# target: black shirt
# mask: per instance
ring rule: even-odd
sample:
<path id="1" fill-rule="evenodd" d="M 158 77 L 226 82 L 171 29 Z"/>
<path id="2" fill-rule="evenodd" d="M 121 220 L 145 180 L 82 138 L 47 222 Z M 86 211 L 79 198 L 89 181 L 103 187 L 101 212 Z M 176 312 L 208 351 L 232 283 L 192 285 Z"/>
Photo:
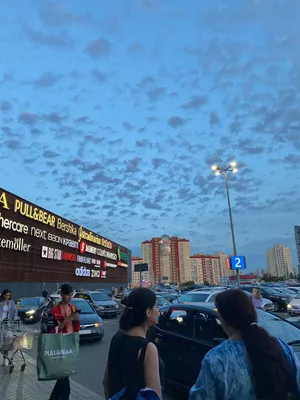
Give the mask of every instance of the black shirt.
<path id="1" fill-rule="evenodd" d="M 127 390 L 126 397 L 131 400 L 136 397 L 139 390 L 145 387 L 144 374 L 143 366 L 139 362 L 139 351 L 147 345 L 148 341 L 142 337 L 132 336 L 128 335 L 121 331 L 119 331 L 114 336 L 111 341 L 108 359 L 108 370 L 109 392 L 110 398 L 125 387 L 131 388 Z M 160 361 L 160 367 L 161 383 L 162 381 L 162 364 Z"/>

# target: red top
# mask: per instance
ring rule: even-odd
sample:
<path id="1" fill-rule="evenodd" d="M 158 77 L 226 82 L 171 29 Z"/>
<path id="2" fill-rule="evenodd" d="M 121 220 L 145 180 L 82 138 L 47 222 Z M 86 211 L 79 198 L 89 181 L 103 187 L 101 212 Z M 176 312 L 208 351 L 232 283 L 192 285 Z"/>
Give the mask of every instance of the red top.
<path id="1" fill-rule="evenodd" d="M 70 311 L 66 313 L 60 303 L 56 306 L 52 308 L 50 312 L 53 316 L 55 320 L 58 324 L 58 333 L 70 333 L 79 332 L 80 330 L 80 321 L 74 321 L 69 324 L 65 325 L 63 329 L 60 328 L 60 325 L 66 317 L 72 313 L 76 313 L 77 312 L 77 308 L 73 305 L 72 304 L 68 304 L 69 310 Z M 50 333 L 56 333 L 56 327 L 53 327 Z"/>

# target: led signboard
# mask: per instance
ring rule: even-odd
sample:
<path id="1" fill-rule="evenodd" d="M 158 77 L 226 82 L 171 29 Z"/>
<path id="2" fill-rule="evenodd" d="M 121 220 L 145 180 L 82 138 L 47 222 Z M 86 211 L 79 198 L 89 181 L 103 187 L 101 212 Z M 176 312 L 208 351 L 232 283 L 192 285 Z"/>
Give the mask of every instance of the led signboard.
<path id="1" fill-rule="evenodd" d="M 16 196 L 0 188 L 0 281 L 49 282 L 77 282 L 89 280 L 93 282 L 98 279 L 104 279 L 108 282 L 115 283 L 127 283 L 127 272 L 124 267 L 128 267 L 128 250 L 120 245 L 76 224 L 54 214 L 38 206 Z"/>

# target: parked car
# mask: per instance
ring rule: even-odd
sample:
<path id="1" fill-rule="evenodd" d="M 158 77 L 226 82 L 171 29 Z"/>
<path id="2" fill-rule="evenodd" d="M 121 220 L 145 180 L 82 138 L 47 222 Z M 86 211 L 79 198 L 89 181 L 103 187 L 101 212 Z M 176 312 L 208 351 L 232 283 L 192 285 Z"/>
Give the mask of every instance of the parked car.
<path id="1" fill-rule="evenodd" d="M 274 305 L 272 301 L 263 297 L 262 298 L 262 310 L 266 311 L 267 312 L 271 312 L 275 311 L 275 309 Z M 251 295 L 252 294 L 246 291 L 245 291 L 246 294 L 249 295 L 250 298 Z"/>
<path id="2" fill-rule="evenodd" d="M 179 297 L 181 296 L 176 293 L 168 293 L 166 294 L 160 295 L 163 297 L 169 301 L 169 302 L 174 304 L 178 303 L 178 301 Z"/>
<path id="3" fill-rule="evenodd" d="M 92 339 L 96 340 L 101 341 L 104 335 L 104 327 L 102 319 L 98 314 L 93 306 L 87 301 L 83 299 L 77 298 L 73 298 L 71 302 L 77 309 L 79 314 L 80 326 L 80 330 L 79 334 L 81 340 Z M 56 305 L 62 300 L 57 298 L 49 302 L 43 311 L 42 318 Z"/>
<path id="4" fill-rule="evenodd" d="M 190 304 L 180 304 L 163 307 L 160 311 L 159 323 L 148 330 L 148 339 L 152 341 L 157 347 L 161 358 L 165 366 L 165 384 L 185 389 L 185 396 L 180 395 L 180 399 L 188 398 L 188 392 L 197 379 L 201 366 L 201 362 L 208 351 L 228 338 L 222 327 L 220 322 L 218 312 L 213 303 L 192 303 Z M 293 347 L 300 359 L 300 329 L 281 318 L 261 310 L 257 310 L 259 325 L 266 329 L 271 335 L 280 338 Z"/>
<path id="5" fill-rule="evenodd" d="M 257 286 L 251 285 L 249 285 L 245 286 L 241 286 L 241 289 L 246 291 L 252 294 L 253 288 L 258 288 L 260 291 L 262 296 L 272 301 L 274 305 L 274 311 L 277 312 L 282 310 L 285 311 L 287 310 L 287 306 L 292 299 L 292 297 L 288 295 L 286 295 L 280 292 L 274 288 L 269 287 L 260 285 L 259 287 Z"/>
<path id="6" fill-rule="evenodd" d="M 80 298 L 86 300 L 94 307 L 100 317 L 116 317 L 120 312 L 120 308 L 116 301 L 111 299 L 107 294 L 96 291 L 77 291 L 74 298 Z"/>
<path id="7" fill-rule="evenodd" d="M 287 312 L 291 315 L 296 315 L 300 314 L 300 294 L 299 294 L 295 296 L 297 297 L 293 299 L 292 299 L 288 305 L 287 308 Z"/>
<path id="8" fill-rule="evenodd" d="M 165 297 L 161 296 L 158 296 L 157 294 L 157 306 L 160 310 L 160 308 L 165 306 L 167 305 L 171 305 L 171 301 L 170 303 Z"/>
<path id="9" fill-rule="evenodd" d="M 23 297 L 25 298 L 21 298 L 16 302 L 16 306 L 18 310 L 18 314 L 20 319 L 24 322 L 32 322 L 34 323 L 39 321 L 41 317 L 43 311 L 46 306 L 46 305 L 45 301 L 43 297 Z"/>
<path id="10" fill-rule="evenodd" d="M 214 302 L 215 299 L 218 293 L 220 293 L 220 290 L 200 290 L 198 291 L 194 290 L 194 291 L 189 292 L 179 297 L 178 302 L 181 303 L 199 303 L 206 302 L 206 303 L 210 302 Z M 225 290 L 227 289 L 222 289 Z"/>

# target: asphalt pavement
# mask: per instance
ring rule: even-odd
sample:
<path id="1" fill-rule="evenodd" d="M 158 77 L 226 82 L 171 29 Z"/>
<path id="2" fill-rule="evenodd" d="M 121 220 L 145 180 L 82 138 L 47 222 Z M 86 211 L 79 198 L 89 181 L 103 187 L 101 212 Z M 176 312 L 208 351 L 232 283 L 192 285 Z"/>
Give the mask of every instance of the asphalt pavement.
<path id="1" fill-rule="evenodd" d="M 101 342 L 89 341 L 82 341 L 80 348 L 79 359 L 77 370 L 77 374 L 72 377 L 72 380 L 94 392 L 103 396 L 104 394 L 102 382 L 103 378 L 111 339 L 118 329 L 118 318 L 114 318 L 112 319 L 103 319 L 104 327 L 104 336 Z M 33 338 L 32 349 L 24 351 L 32 359 L 36 360 L 37 356 L 37 341 L 39 333 L 40 325 L 39 323 L 35 324 L 26 324 L 25 328 L 32 338 Z M 286 313 L 278 313 L 279 316 L 285 318 L 289 315 Z M 165 396 L 164 400 L 172 400 L 172 397 Z"/>
<path id="2" fill-rule="evenodd" d="M 87 387 L 91 390 L 104 396 L 103 386 L 102 383 L 111 339 L 118 329 L 118 318 L 103 320 L 104 326 L 104 336 L 102 341 L 82 341 L 80 346 L 79 359 L 77 367 L 77 374 L 71 377 L 73 380 Z M 26 324 L 25 329 L 29 334 L 33 336 L 33 340 L 32 349 L 24 351 L 26 354 L 34 359 L 37 359 L 37 347 L 40 324 Z"/>

